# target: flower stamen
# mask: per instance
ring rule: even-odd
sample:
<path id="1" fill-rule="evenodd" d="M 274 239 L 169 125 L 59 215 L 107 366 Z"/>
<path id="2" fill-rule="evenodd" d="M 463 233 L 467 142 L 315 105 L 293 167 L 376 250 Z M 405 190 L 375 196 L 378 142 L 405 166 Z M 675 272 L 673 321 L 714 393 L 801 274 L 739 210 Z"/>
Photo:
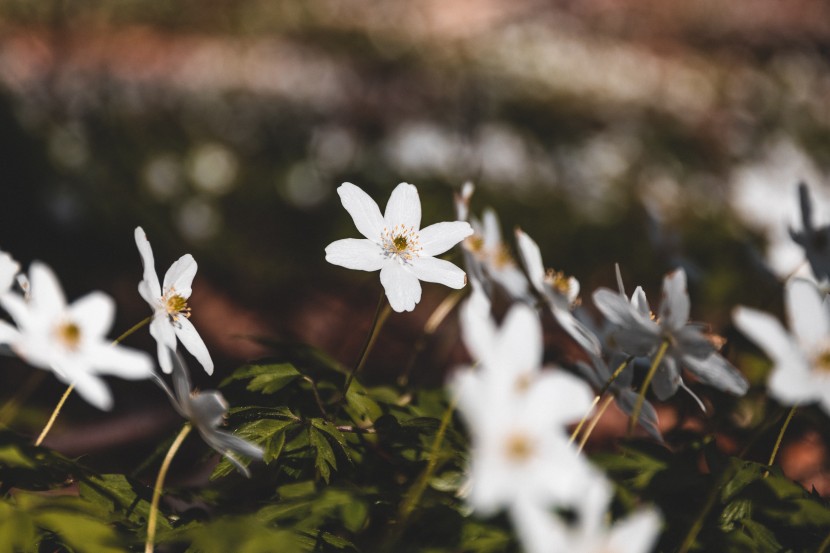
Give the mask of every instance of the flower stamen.
<path id="1" fill-rule="evenodd" d="M 79 326 L 73 322 L 69 321 L 58 326 L 56 333 L 59 341 L 71 351 L 77 350 L 81 341 L 81 331 Z"/>
<path id="2" fill-rule="evenodd" d="M 381 243 L 384 255 L 396 259 L 405 264 L 412 261 L 415 257 L 419 257 L 420 253 L 423 249 L 420 245 L 419 240 L 419 236 L 414 227 L 406 227 L 396 224 L 392 229 L 384 228 L 381 237 Z"/>
<path id="3" fill-rule="evenodd" d="M 530 439 L 523 434 L 517 433 L 508 437 L 505 444 L 505 454 L 510 461 L 517 462 L 524 462 L 530 459 L 533 455 L 535 449 Z"/>

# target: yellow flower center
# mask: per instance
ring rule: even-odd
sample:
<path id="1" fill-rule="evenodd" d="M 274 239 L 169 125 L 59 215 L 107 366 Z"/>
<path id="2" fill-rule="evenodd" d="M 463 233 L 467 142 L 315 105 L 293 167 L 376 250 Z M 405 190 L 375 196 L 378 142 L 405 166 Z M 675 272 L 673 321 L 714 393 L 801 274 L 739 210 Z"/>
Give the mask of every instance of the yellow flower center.
<path id="1" fill-rule="evenodd" d="M 187 299 L 177 294 L 176 295 L 172 289 L 165 297 L 164 306 L 168 314 L 173 321 L 177 321 L 179 316 L 184 316 L 185 318 L 189 318 L 191 314 L 191 308 L 187 305 Z"/>
<path id="2" fill-rule="evenodd" d="M 814 361 L 814 367 L 819 371 L 827 373 L 830 373 L 830 348 L 822 350 L 815 358 Z"/>
<path id="3" fill-rule="evenodd" d="M 60 342 L 69 350 L 76 350 L 80 344 L 81 338 L 81 331 L 77 324 L 70 321 L 59 325 L 57 329 L 57 336 Z"/>
<path id="4" fill-rule="evenodd" d="M 405 227 L 401 225 L 396 225 L 391 229 L 384 228 L 381 238 L 382 247 L 384 251 L 385 256 L 397 259 L 403 263 L 409 262 L 414 258 L 419 256 L 422 248 L 419 243 L 419 236 L 414 227 Z"/>
<path id="5" fill-rule="evenodd" d="M 548 269 L 545 276 L 546 282 L 556 290 L 566 296 L 569 294 L 571 286 L 569 277 L 565 275 L 563 271 L 555 271 L 552 269 Z"/>
<path id="6" fill-rule="evenodd" d="M 508 437 L 505 444 L 505 454 L 510 461 L 517 462 L 525 462 L 531 458 L 535 449 L 533 444 L 529 438 L 523 434 L 519 433 Z"/>

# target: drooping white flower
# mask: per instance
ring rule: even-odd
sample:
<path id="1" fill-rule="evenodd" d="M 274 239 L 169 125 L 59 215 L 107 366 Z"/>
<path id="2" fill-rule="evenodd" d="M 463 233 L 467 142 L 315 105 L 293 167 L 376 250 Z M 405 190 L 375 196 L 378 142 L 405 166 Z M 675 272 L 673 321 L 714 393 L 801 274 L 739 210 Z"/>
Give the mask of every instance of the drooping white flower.
<path id="1" fill-rule="evenodd" d="M 239 456 L 262 460 L 264 452 L 262 448 L 218 427 L 225 422 L 229 407 L 222 393 L 215 390 L 197 391 L 192 389 L 189 371 L 184 361 L 177 352 L 170 352 L 173 363 L 173 390 L 157 375 L 153 375 L 156 382 L 168 395 L 174 408 L 194 426 L 208 445 L 231 462 L 241 474 L 249 478 L 250 472 L 246 465 L 240 460 Z"/>
<path id="2" fill-rule="evenodd" d="M 343 205 L 352 217 L 357 229 L 366 239 L 340 239 L 326 246 L 326 260 L 330 263 L 352 269 L 368 271 L 380 271 L 380 279 L 391 307 L 397 312 L 412 311 L 421 298 L 421 286 L 419 280 L 438 283 L 457 289 L 463 288 L 466 283 L 466 274 L 453 263 L 433 257 L 443 253 L 474 232 L 469 224 L 461 221 L 437 223 L 421 229 L 421 204 L 416 187 L 406 183 L 400 184 L 393 190 L 382 217 L 377 203 L 360 188 L 350 183 L 344 183 L 337 189 Z"/>
<path id="3" fill-rule="evenodd" d="M 567 277 L 561 272 L 546 270 L 538 244 L 528 235 L 520 229 L 516 229 L 516 238 L 520 258 L 533 288 L 544 301 L 557 321 L 572 338 L 591 355 L 597 356 L 601 355 L 601 347 L 598 339 L 583 323 L 574 317 L 572 311 L 577 301 L 580 289 L 579 282 L 573 277 Z"/>
<path id="4" fill-rule="evenodd" d="M 790 332 L 786 331 L 778 320 L 767 313 L 741 306 L 734 309 L 733 320 L 737 327 L 772 358 L 774 364 L 768 383 L 770 394 L 781 403 L 789 405 L 818 402 L 826 412 L 830 413 L 830 301 L 826 295 L 822 294 L 812 282 L 802 279 L 791 279 L 785 286 L 785 310 Z"/>
<path id="5" fill-rule="evenodd" d="M 166 272 L 162 287 L 156 273 L 152 248 L 142 228 L 138 226 L 135 230 L 135 240 L 143 263 L 143 278 L 138 287 L 139 294 L 149 304 L 153 311 L 153 319 L 150 324 L 150 332 L 157 343 L 158 359 L 162 369 L 166 374 L 172 371 L 171 351 L 175 351 L 178 339 L 191 354 L 200 362 L 207 374 L 213 374 L 214 365 L 209 352 L 202 339 L 189 319 L 191 312 L 188 302 L 192 291 L 191 285 L 197 270 L 197 265 L 192 255 L 186 254 L 179 258 Z"/>
<path id="6" fill-rule="evenodd" d="M 145 353 L 119 345 L 112 345 L 106 336 L 114 320 L 114 301 L 103 292 L 93 292 L 68 305 L 62 290 L 52 270 L 44 264 L 34 262 L 30 268 L 31 293 L 28 300 L 15 293 L 0 295 L 0 303 L 17 324 L 17 328 L 0 320 L 0 342 L 8 344 L 15 353 L 35 367 L 52 370 L 61 381 L 73 386 L 84 399 L 98 408 L 108 410 L 112 405 L 112 397 L 106 385 L 99 375 L 108 374 L 128 379 L 149 378 L 153 372 L 153 362 Z"/>
<path id="7" fill-rule="evenodd" d="M 656 317 L 652 312 L 642 287 L 637 288 L 629 300 L 625 295 L 605 288 L 597 289 L 593 295 L 594 304 L 615 328 L 609 337 L 622 352 L 636 357 L 652 356 L 663 341 L 668 342 L 668 347 L 652 382 L 652 388 L 659 399 L 664 400 L 673 395 L 679 387 L 685 387 L 680 374 L 681 369 L 685 368 L 697 376 L 703 383 L 736 395 L 744 395 L 748 389 L 748 383 L 741 373 L 717 352 L 715 344 L 703 331 L 699 325 L 689 322 L 690 302 L 686 285 L 686 275 L 682 268 L 665 275 L 660 307 Z"/>
<path id="8" fill-rule="evenodd" d="M 467 501 L 476 512 L 486 515 L 527 502 L 541 506 L 571 506 L 581 501 L 585 487 L 597 474 L 569 442 L 565 430 L 565 425 L 578 421 L 591 407 L 592 393 L 586 383 L 562 371 L 541 370 L 542 352 L 541 325 L 536 314 L 530 307 L 520 304 L 510 309 L 500 329 L 484 309 L 487 305 L 486 300 L 476 301 L 474 297 L 461 311 L 464 340 L 472 356 L 480 362 L 478 367 L 461 368 L 453 376 L 450 386 L 457 399 L 459 410 L 471 434 L 471 484 Z"/>

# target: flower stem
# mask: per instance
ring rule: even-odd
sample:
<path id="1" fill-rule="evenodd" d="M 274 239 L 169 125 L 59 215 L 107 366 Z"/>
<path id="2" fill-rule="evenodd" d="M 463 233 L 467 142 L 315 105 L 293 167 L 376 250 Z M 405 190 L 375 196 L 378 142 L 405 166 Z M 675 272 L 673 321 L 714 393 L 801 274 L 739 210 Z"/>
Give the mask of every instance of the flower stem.
<path id="1" fill-rule="evenodd" d="M 769 459 L 767 464 L 771 467 L 776 458 L 785 433 L 799 405 L 795 405 L 790 409 L 778 435 Z M 764 479 L 769 476 L 769 470 L 766 470 L 763 475 Z"/>
<path id="2" fill-rule="evenodd" d="M 604 385 L 595 397 L 589 409 L 578 424 L 570 437 L 569 443 L 573 443 L 603 395 L 604 395 L 613 383 L 627 366 L 632 359 L 630 356 L 618 366 Z"/>
<path id="3" fill-rule="evenodd" d="M 36 441 L 34 446 L 40 446 L 43 441 L 51 429 L 61 410 L 64 404 L 74 389 L 74 384 L 71 384 L 66 390 L 60 399 L 43 429 Z"/>
<path id="4" fill-rule="evenodd" d="M 399 513 L 399 531 L 403 530 L 405 524 L 412 512 L 419 502 L 426 488 L 438 465 L 439 450 L 441 446 L 448 427 L 452 419 L 452 415 L 456 406 L 456 401 L 454 398 L 447 407 L 442 417 L 439 427 L 432 445 L 430 449 L 428 462 L 426 467 L 401 505 Z"/>
<path id="5" fill-rule="evenodd" d="M 609 395 L 605 400 L 581 438 L 578 448 L 578 452 L 582 451 L 589 437 L 608 408 L 614 399 L 614 395 Z"/>
<path id="6" fill-rule="evenodd" d="M 670 343 L 668 340 L 663 340 L 654 358 L 647 374 L 642 384 L 641 389 L 630 418 L 628 430 L 629 437 L 632 434 L 637 424 L 645 400 L 645 396 L 652 380 L 669 347 Z"/>
<path id="7" fill-rule="evenodd" d="M 819 548 L 816 553 L 825 553 L 830 545 L 830 534 L 828 534 L 826 538 L 824 540 L 819 547 Z"/>
<path id="8" fill-rule="evenodd" d="M 348 376 L 345 382 L 342 394 L 344 402 L 348 390 L 354 377 L 364 366 L 369 352 L 374 344 L 378 334 L 390 312 L 391 307 L 386 300 L 385 291 L 381 290 L 380 296 L 369 333 L 364 344 L 357 362 Z"/>
<path id="9" fill-rule="evenodd" d="M 184 440 L 192 429 L 191 423 L 186 422 L 172 444 L 163 461 L 155 482 L 148 520 L 147 535 L 147 539 L 145 547 L 145 553 L 153 553 L 156 530 L 156 525 L 158 514 L 158 506 L 165 478 L 173 458 Z"/>
<path id="10" fill-rule="evenodd" d="M 130 328 L 123 333 L 112 342 L 112 346 L 118 344 L 144 326 L 150 323 L 153 319 L 153 315 L 152 315 L 140 321 Z"/>
<path id="11" fill-rule="evenodd" d="M 74 389 L 75 386 L 73 382 L 66 390 L 56 406 L 41 433 L 35 443 L 36 446 L 40 446 L 43 441 L 50 431 L 60 412 L 63 406 Z M 149 316 L 130 328 L 113 341 L 111 345 L 116 345 L 138 330 L 152 321 L 153 316 Z"/>

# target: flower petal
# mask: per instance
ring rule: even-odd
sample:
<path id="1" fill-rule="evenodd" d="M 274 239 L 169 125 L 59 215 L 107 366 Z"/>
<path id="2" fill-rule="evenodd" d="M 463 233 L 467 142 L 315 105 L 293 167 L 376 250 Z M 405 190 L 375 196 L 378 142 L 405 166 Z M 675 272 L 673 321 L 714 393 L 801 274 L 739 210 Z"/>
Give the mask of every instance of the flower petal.
<path id="1" fill-rule="evenodd" d="M 71 367 L 67 365 L 63 365 L 54 372 L 63 380 L 68 384 L 74 384 L 75 389 L 82 398 L 92 405 L 102 410 L 110 410 L 113 404 L 112 395 L 104 381 L 101 377 L 77 367 Z"/>
<path id="2" fill-rule="evenodd" d="M 663 326 L 672 331 L 678 330 L 684 327 L 689 320 L 690 308 L 690 302 L 687 290 L 686 272 L 682 268 L 674 271 L 665 276 L 663 282 L 663 289 L 659 314 Z"/>
<path id="3" fill-rule="evenodd" d="M 90 364 L 97 372 L 117 376 L 124 379 L 135 380 L 149 378 L 153 373 L 154 364 L 149 356 L 143 351 L 118 345 L 113 345 L 102 343 L 97 347 L 91 348 L 89 352 L 91 356 Z"/>
<path id="4" fill-rule="evenodd" d="M 824 390 L 817 382 L 803 354 L 799 352 L 787 359 L 777 361 L 768 379 L 769 394 L 782 404 L 791 405 L 802 403 L 808 403 L 822 398 Z"/>
<path id="5" fill-rule="evenodd" d="M 73 322 L 79 326 L 86 339 L 92 338 L 98 340 L 103 339 L 112 327 L 115 311 L 115 305 L 113 299 L 103 292 L 92 292 L 76 300 L 68 309 L 69 315 Z"/>
<path id="6" fill-rule="evenodd" d="M 141 257 L 143 268 L 143 278 L 142 282 L 146 283 L 147 291 L 153 299 L 161 297 L 161 289 L 154 265 L 154 257 L 152 248 L 147 238 L 145 233 L 141 227 L 137 227 L 134 232 L 135 240 Z M 144 299 L 148 301 L 146 297 Z"/>
<path id="7" fill-rule="evenodd" d="M 443 253 L 467 237 L 473 234 L 473 230 L 469 223 L 458 221 L 453 222 L 443 222 L 434 224 L 422 229 L 419 233 L 419 242 L 422 249 L 420 253 L 423 256 L 435 256 Z"/>
<path id="8" fill-rule="evenodd" d="M 379 244 L 383 233 L 384 221 L 376 202 L 360 188 L 351 183 L 345 182 L 338 187 L 337 191 L 343 206 L 351 216 L 358 231 L 366 238 Z"/>
<path id="9" fill-rule="evenodd" d="M 821 295 L 815 285 L 807 280 L 796 278 L 789 280 L 785 286 L 785 304 L 788 323 L 791 330 L 800 344 L 809 348 L 817 346 L 825 342 L 830 331 L 830 321 L 828 321 L 828 313 L 823 304 Z"/>
<path id="10" fill-rule="evenodd" d="M 464 287 L 467 281 L 465 272 L 454 264 L 448 261 L 432 257 L 420 257 L 412 260 L 409 266 L 410 271 L 419 279 L 428 282 L 438 283 L 456 289 L 460 289 Z"/>
<path id="11" fill-rule="evenodd" d="M 651 385 L 652 389 L 659 400 L 664 401 L 675 394 L 681 383 L 681 378 L 676 362 L 672 357 L 666 356 L 654 376 Z"/>
<path id="12" fill-rule="evenodd" d="M 400 183 L 393 191 L 386 206 L 384 217 L 385 226 L 391 230 L 395 225 L 400 225 L 408 229 L 411 228 L 416 230 L 420 230 L 421 210 L 421 204 L 416 186 L 406 183 Z"/>
<path id="13" fill-rule="evenodd" d="M 20 267 L 19 263 L 14 260 L 7 252 L 0 252 L 0 293 L 4 293 L 8 291 L 14 282 L 15 278 L 19 271 Z"/>
<path id="14" fill-rule="evenodd" d="M 201 364 L 208 375 L 212 374 L 214 369 L 214 365 L 209 352 L 204 342 L 188 318 L 180 317 L 178 321 L 178 327 L 175 328 L 176 335 L 184 346 L 197 360 Z"/>
<path id="15" fill-rule="evenodd" d="M 565 425 L 578 421 L 588 413 L 592 405 L 594 395 L 587 383 L 583 380 L 560 370 L 545 370 L 540 373 L 528 390 L 522 406 L 524 420 L 535 420 L 552 427 L 561 429 Z"/>
<path id="16" fill-rule="evenodd" d="M 0 304 L 9 314 L 20 329 L 24 331 L 32 326 L 34 320 L 28 303 L 20 296 L 13 293 L 0 295 Z"/>
<path id="17" fill-rule="evenodd" d="M 690 355 L 682 356 L 682 364 L 704 383 L 726 392 L 741 396 L 746 393 L 749 387 L 748 381 L 735 367 L 719 354 L 713 353 L 704 359 L 699 359 Z"/>
<path id="18" fill-rule="evenodd" d="M 529 277 L 531 283 L 538 293 L 542 293 L 545 274 L 545 270 L 540 250 L 536 242 L 520 229 L 516 229 L 515 233 L 517 242 L 519 256 Z"/>
<path id="19" fill-rule="evenodd" d="M 380 272 L 380 279 L 391 307 L 397 312 L 408 311 L 412 311 L 421 298 L 421 287 L 417 277 L 404 268 L 397 262 L 393 260 L 385 263 Z"/>
<path id="20" fill-rule="evenodd" d="M 186 410 L 190 419 L 201 428 L 214 428 L 222 423 L 228 411 L 229 406 L 223 395 L 219 392 L 215 390 L 209 390 L 201 393 L 196 392 L 188 394 L 188 398 L 186 401 Z"/>
<path id="21" fill-rule="evenodd" d="M 185 254 L 172 264 L 166 273 L 164 279 L 163 288 L 164 294 L 172 290 L 178 295 L 186 299 L 190 297 L 192 290 L 191 286 L 198 267 L 196 262 L 191 254 Z"/>
<path id="22" fill-rule="evenodd" d="M 385 259 L 382 249 L 373 241 L 366 239 L 357 239 L 350 238 L 334 241 L 325 248 L 327 262 L 350 269 L 368 271 L 375 271 L 381 268 Z"/>
<path id="23" fill-rule="evenodd" d="M 31 310 L 38 313 L 38 316 L 46 318 L 50 315 L 60 315 L 66 307 L 66 299 L 55 274 L 47 265 L 39 262 L 35 262 L 31 264 L 29 276 L 31 280 L 31 293 L 30 306 Z"/>
<path id="24" fill-rule="evenodd" d="M 496 337 L 496 366 L 488 369 L 501 373 L 513 379 L 525 376 L 532 373 L 537 373 L 542 361 L 543 351 L 543 340 L 541 323 L 535 310 L 525 304 L 517 303 L 510 310 L 505 317 Z"/>
<path id="25" fill-rule="evenodd" d="M 764 312 L 750 308 L 739 306 L 734 309 L 732 319 L 737 328 L 772 358 L 778 362 L 786 361 L 793 353 L 798 351 L 798 347 L 776 318 Z"/>
<path id="26" fill-rule="evenodd" d="M 610 533 L 608 540 L 608 550 L 623 553 L 647 553 L 651 550 L 659 535 L 661 524 L 661 518 L 655 509 L 644 508 L 638 511 L 615 524 Z"/>
<path id="27" fill-rule="evenodd" d="M 494 364 L 496 360 L 493 354 L 496 342 L 496 326 L 490 314 L 490 303 L 486 295 L 481 289 L 474 287 L 471 296 L 462 306 L 460 310 L 461 331 L 464 343 L 470 355 L 474 361 L 480 361 L 486 365 Z"/>

